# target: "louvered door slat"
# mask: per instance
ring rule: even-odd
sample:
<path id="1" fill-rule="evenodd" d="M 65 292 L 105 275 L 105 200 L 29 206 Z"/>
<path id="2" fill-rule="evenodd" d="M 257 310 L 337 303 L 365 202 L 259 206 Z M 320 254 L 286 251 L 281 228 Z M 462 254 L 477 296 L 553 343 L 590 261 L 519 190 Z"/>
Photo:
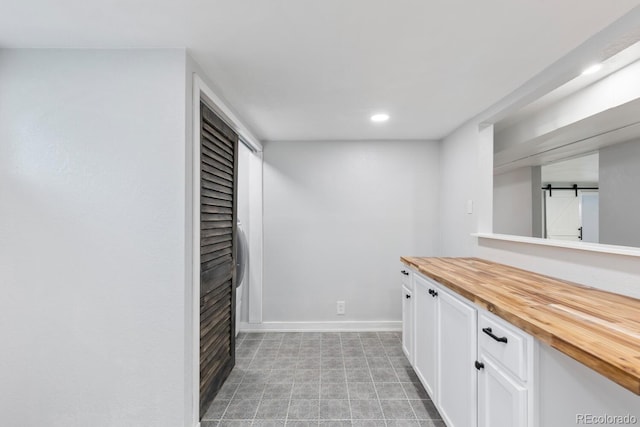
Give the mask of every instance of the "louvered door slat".
<path id="1" fill-rule="evenodd" d="M 201 191 L 200 206 L 200 386 L 200 418 L 204 414 L 232 369 L 235 361 L 235 265 L 234 246 L 236 229 L 237 147 L 238 136 L 202 102 L 201 104 L 201 139 L 200 184 Z"/>

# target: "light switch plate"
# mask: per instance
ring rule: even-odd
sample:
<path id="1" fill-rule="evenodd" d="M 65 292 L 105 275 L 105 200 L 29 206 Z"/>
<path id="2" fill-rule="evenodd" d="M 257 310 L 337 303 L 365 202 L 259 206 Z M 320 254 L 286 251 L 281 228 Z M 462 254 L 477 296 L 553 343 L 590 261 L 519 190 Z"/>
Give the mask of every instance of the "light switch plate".
<path id="1" fill-rule="evenodd" d="M 466 208 L 467 214 L 473 214 L 473 200 L 467 200 L 467 203 Z"/>

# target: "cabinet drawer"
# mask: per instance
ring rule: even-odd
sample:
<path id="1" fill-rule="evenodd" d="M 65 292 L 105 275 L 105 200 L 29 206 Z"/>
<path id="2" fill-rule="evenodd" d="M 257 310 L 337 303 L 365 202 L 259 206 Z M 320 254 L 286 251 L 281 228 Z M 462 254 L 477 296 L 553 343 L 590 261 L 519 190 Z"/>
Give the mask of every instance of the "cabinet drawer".
<path id="1" fill-rule="evenodd" d="M 527 381 L 527 363 L 531 362 L 526 360 L 528 337 L 524 332 L 518 330 L 495 316 L 485 312 L 479 313 L 478 328 L 478 342 L 480 349 L 480 353 L 485 353 L 489 355 L 497 362 L 517 377 L 524 381 Z"/>
<path id="2" fill-rule="evenodd" d="M 413 272 L 409 267 L 402 263 L 400 265 L 400 272 L 402 284 L 406 288 L 411 291 L 413 290 L 413 282 L 412 280 Z"/>

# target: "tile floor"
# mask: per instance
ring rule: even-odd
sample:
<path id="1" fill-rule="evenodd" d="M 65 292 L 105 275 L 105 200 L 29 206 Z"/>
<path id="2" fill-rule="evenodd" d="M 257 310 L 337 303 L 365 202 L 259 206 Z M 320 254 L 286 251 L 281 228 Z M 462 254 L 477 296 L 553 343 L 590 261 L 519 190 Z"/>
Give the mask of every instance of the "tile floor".
<path id="1" fill-rule="evenodd" d="M 396 332 L 344 333 L 240 333 L 237 340 L 236 366 L 203 418 L 202 427 L 247 426 L 351 426 L 382 427 L 411 426 L 445 427 L 438 412 L 421 385 L 401 349 L 400 333 Z"/>

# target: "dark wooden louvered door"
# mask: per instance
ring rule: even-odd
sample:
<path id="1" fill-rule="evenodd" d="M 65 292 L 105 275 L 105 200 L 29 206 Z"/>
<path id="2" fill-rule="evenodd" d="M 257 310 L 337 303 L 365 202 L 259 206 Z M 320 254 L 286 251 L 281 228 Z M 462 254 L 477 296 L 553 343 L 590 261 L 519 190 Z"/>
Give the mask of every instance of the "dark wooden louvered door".
<path id="1" fill-rule="evenodd" d="M 201 249 L 200 322 L 200 414 L 201 418 L 233 368 L 235 361 L 235 254 L 236 215 L 237 151 L 238 135 L 211 111 L 205 104 L 201 102 L 201 197 L 200 201 L 201 213 L 201 232 L 200 245 Z"/>

